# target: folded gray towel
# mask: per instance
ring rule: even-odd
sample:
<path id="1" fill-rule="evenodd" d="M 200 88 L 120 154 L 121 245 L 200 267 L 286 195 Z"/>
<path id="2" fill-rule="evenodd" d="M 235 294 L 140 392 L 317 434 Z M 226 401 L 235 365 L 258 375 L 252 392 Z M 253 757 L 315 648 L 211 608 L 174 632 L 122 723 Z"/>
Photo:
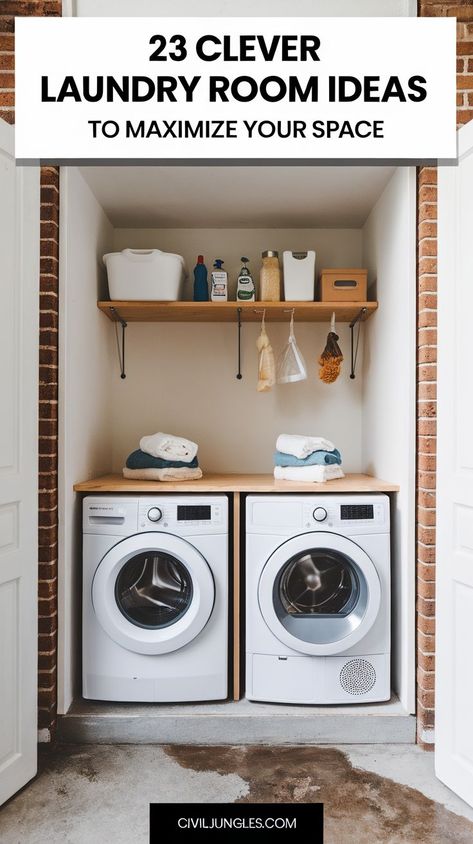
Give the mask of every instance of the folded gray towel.
<path id="1" fill-rule="evenodd" d="M 284 467 L 301 467 L 315 465 L 329 465 L 336 464 L 340 465 L 342 461 L 340 453 L 336 448 L 334 451 L 330 452 L 323 450 L 316 451 L 304 458 L 298 458 L 293 455 L 277 451 L 274 454 L 274 465 Z"/>
<path id="2" fill-rule="evenodd" d="M 175 469 L 180 468 L 198 468 L 198 461 L 196 456 L 189 462 L 166 460 L 162 458 L 155 457 L 139 449 L 132 452 L 128 457 L 126 461 L 126 467 L 133 470 L 144 469 L 162 469 L 171 468 Z"/>

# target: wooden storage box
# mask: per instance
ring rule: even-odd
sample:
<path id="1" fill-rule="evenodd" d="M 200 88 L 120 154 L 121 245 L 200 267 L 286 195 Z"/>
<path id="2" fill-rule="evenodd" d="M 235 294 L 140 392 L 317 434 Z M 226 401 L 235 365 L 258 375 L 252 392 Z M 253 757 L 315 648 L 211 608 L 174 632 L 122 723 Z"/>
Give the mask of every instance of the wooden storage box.
<path id="1" fill-rule="evenodd" d="M 367 297 L 367 275 L 368 271 L 365 269 L 356 269 L 345 268 L 341 269 L 322 269 L 319 282 L 319 297 L 321 302 L 335 302 L 340 301 L 349 302 L 366 301 Z"/>

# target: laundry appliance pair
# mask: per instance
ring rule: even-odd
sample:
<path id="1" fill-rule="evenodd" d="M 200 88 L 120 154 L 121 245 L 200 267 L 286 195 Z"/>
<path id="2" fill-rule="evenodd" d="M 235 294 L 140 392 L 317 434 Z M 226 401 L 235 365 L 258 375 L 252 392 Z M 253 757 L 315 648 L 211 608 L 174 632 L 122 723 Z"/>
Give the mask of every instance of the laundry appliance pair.
<path id="1" fill-rule="evenodd" d="M 246 497 L 246 693 L 249 700 L 301 704 L 347 703 L 384 700 L 390 698 L 390 579 L 389 498 L 382 495 L 271 494 Z M 116 701 L 172 702 L 226 699 L 228 692 L 228 497 L 176 494 L 141 496 L 98 496 L 85 498 L 83 508 L 83 693 L 86 698 Z"/>

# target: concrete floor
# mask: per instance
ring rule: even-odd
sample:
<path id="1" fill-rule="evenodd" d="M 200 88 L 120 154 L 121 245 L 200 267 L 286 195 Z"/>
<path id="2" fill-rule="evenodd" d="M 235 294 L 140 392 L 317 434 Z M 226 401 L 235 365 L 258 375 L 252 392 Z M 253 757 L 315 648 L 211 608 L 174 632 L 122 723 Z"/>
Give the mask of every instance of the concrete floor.
<path id="1" fill-rule="evenodd" d="M 199 746 L 102 745 L 98 746 L 72 746 L 41 754 L 39 777 L 0 810 L 0 842 L 7 844 L 148 844 L 148 806 L 149 802 L 325 802 L 326 844 L 353 844 L 365 841 L 381 844 L 449 844 L 471 844 L 473 840 L 473 811 L 434 778 L 432 755 L 410 745 L 362 745 L 337 747 Z"/>

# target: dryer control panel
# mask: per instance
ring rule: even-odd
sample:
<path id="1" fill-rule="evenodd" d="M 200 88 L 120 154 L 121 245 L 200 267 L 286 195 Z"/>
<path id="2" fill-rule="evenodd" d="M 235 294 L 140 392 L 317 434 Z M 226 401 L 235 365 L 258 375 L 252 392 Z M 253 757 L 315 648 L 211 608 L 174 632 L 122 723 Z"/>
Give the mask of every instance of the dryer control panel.
<path id="1" fill-rule="evenodd" d="M 390 500 L 386 494 L 324 494 L 304 494 L 289 496 L 275 494 L 270 496 L 248 496 L 246 510 L 248 532 L 277 535 L 294 535 L 299 532 L 312 531 L 331 531 L 344 535 L 358 535 L 390 532 Z"/>
<path id="2" fill-rule="evenodd" d="M 303 512 L 304 527 L 328 527 L 333 528 L 337 526 L 342 533 L 357 527 L 363 527 L 365 532 L 379 531 L 380 527 L 384 529 L 389 528 L 389 506 L 386 506 L 386 497 L 381 495 L 378 499 L 371 497 L 370 501 L 354 501 L 350 499 L 345 503 L 338 497 L 332 501 L 328 498 L 316 502 L 312 501 L 304 505 Z"/>

